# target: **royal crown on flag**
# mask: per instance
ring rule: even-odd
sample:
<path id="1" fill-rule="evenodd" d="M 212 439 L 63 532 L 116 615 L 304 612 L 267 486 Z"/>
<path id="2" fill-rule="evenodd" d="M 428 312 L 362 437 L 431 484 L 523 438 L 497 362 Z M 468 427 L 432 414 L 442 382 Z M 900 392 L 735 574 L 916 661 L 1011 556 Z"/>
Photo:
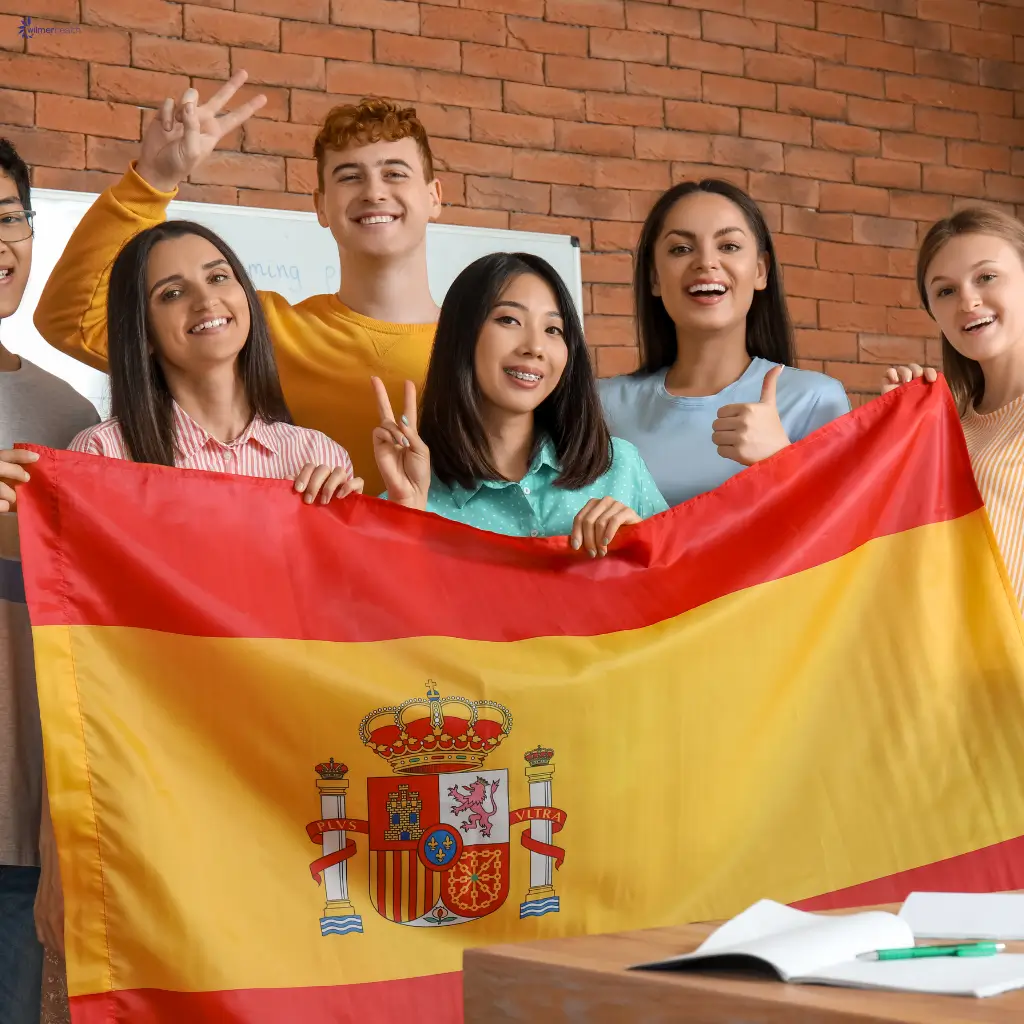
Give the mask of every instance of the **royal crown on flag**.
<path id="1" fill-rule="evenodd" d="M 344 778 L 349 769 L 344 763 L 335 762 L 332 756 L 328 762 L 321 763 L 315 766 L 315 770 L 324 780 L 339 780 Z"/>
<path id="2" fill-rule="evenodd" d="M 548 765 L 554 757 L 554 750 L 549 748 L 538 745 L 538 747 L 526 752 L 523 757 L 531 767 L 539 767 Z"/>
<path id="3" fill-rule="evenodd" d="M 437 774 L 479 769 L 487 758 L 507 737 L 512 727 L 512 714 L 503 705 L 487 700 L 472 701 L 460 696 L 441 696 L 434 681 L 428 681 L 426 697 L 411 698 L 397 707 L 381 708 L 367 715 L 360 724 L 360 736 L 363 743 L 388 762 L 395 774 Z"/>

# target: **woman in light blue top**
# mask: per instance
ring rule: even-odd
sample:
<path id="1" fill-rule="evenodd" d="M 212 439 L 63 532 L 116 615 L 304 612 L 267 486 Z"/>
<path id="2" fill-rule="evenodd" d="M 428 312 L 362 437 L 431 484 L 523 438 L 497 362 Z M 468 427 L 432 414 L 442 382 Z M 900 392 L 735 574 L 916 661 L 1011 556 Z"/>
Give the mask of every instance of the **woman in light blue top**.
<path id="1" fill-rule="evenodd" d="M 668 508 L 635 447 L 608 434 L 581 325 L 572 299 L 557 272 L 544 259 L 526 254 L 496 253 L 475 261 L 455 279 L 442 305 L 418 419 L 414 384 L 406 382 L 405 413 L 397 423 L 382 382 L 374 378 L 382 422 L 374 432 L 375 458 L 392 500 L 493 532 L 522 536 L 568 536 L 572 547 L 603 556 L 619 529 Z"/>
<path id="2" fill-rule="evenodd" d="M 642 229 L 635 260 L 634 287 L 642 366 L 636 374 L 601 381 L 600 392 L 612 434 L 634 442 L 671 506 L 718 486 L 743 468 L 764 459 L 851 409 L 841 383 L 823 374 L 794 368 L 792 331 L 770 232 L 757 204 L 743 191 L 725 181 L 707 179 L 673 186 L 654 205 Z"/>

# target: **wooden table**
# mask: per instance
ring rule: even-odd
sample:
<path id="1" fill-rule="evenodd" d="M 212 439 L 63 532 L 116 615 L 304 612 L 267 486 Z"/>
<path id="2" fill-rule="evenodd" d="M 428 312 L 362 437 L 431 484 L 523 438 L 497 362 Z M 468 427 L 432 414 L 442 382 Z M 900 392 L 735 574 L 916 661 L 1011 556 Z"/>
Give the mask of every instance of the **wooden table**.
<path id="1" fill-rule="evenodd" d="M 657 960 L 694 950 L 717 925 L 709 923 L 606 935 L 542 941 L 469 950 L 464 955 L 465 1024 L 678 1024 L 884 1024 L 963 1024 L 968 1021 L 995 1024 L 1024 1024 L 1024 989 L 985 999 L 857 990 L 783 983 L 768 973 L 703 970 L 699 973 L 627 971 L 627 965 Z M 1024 943 L 1007 943 L 1007 952 L 1024 952 Z"/>

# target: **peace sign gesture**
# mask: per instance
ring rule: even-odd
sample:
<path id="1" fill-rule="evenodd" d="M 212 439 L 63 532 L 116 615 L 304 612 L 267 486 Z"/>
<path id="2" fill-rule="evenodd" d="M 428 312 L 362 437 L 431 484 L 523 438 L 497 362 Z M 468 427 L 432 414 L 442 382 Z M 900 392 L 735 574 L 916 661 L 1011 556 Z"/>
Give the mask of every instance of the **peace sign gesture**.
<path id="1" fill-rule="evenodd" d="M 159 191 L 171 192 L 205 160 L 223 137 L 244 122 L 266 104 L 266 97 L 261 94 L 231 112 L 221 116 L 220 111 L 247 79 L 246 71 L 238 71 L 204 104 L 198 105 L 198 93 L 193 87 L 186 90 L 177 104 L 170 98 L 165 99 L 160 109 L 145 129 L 140 156 L 136 166 L 137 173 Z"/>
<path id="2" fill-rule="evenodd" d="M 405 409 L 401 424 L 396 422 L 385 386 L 378 376 L 370 379 L 376 395 L 381 424 L 373 431 L 374 457 L 388 493 L 388 499 L 411 508 L 426 509 L 431 476 L 429 451 L 417 433 L 416 388 L 411 381 L 405 381 L 404 394 Z"/>

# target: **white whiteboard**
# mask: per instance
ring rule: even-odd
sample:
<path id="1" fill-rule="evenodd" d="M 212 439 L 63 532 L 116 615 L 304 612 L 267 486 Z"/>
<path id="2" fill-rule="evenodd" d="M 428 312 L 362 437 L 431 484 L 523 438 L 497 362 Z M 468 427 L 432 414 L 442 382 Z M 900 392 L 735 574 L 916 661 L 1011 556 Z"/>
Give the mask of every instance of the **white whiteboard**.
<path id="1" fill-rule="evenodd" d="M 320 227 L 313 213 L 174 201 L 167 210 L 170 218 L 194 220 L 219 233 L 236 252 L 259 290 L 278 292 L 293 303 L 316 294 L 337 292 L 340 275 L 336 245 L 329 231 Z M 53 349 L 37 333 L 32 322 L 33 312 L 46 280 L 95 195 L 79 192 L 33 189 L 32 204 L 36 211 L 33 267 L 25 297 L 17 313 L 1 325 L 3 345 L 70 383 L 106 416 L 109 404 L 106 376 Z M 544 257 L 563 277 L 582 317 L 582 277 L 579 242 L 570 236 L 430 223 L 427 232 L 428 283 L 435 302 L 440 304 L 453 280 L 462 269 L 481 256 L 498 251 L 524 251 Z"/>

